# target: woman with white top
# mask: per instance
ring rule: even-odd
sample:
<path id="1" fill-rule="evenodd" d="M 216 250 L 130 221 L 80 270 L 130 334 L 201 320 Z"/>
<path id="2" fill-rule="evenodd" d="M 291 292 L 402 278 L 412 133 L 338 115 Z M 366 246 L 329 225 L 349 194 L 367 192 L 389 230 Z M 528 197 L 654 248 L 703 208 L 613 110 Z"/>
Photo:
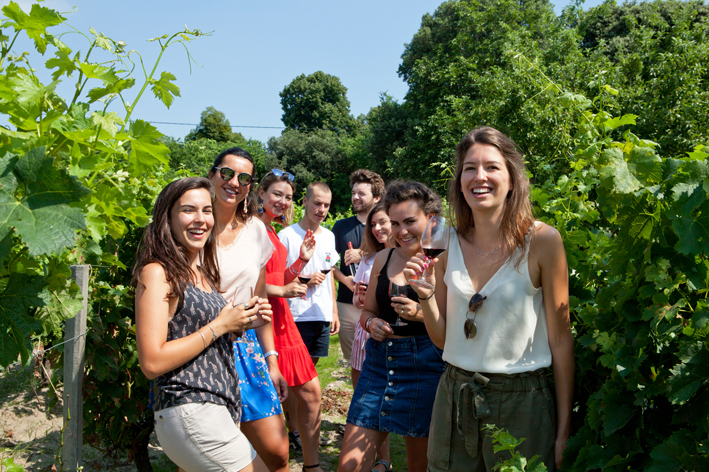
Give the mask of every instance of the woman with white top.
<path id="1" fill-rule="evenodd" d="M 264 226 L 257 216 L 257 197 L 252 191 L 255 169 L 254 161 L 250 154 L 241 148 L 236 147 L 220 152 L 207 175 L 215 189 L 214 214 L 214 227 L 221 280 L 221 290 L 227 298 L 232 297 L 237 287 L 251 288 L 258 297 L 267 298 L 266 277 L 266 266 L 275 249 Z M 288 395 L 288 385 L 280 372 L 275 347 L 272 324 L 269 323 L 255 330 L 248 329 L 243 337 L 246 343 L 234 343 L 235 365 L 239 378 L 242 402 L 241 429 L 271 472 L 287 472 L 289 465 L 288 438 L 280 404 Z"/>
<path id="2" fill-rule="evenodd" d="M 490 423 L 508 431 L 515 437 L 526 439 L 516 450 L 528 458 L 538 454 L 549 470 L 560 467 L 565 443 L 569 437 L 574 373 L 573 341 L 569 319 L 568 270 L 563 243 L 557 230 L 533 219 L 529 197 L 529 184 L 523 161 L 513 141 L 495 129 L 484 127 L 469 132 L 457 146 L 457 171 L 450 187 L 449 200 L 455 223 L 450 235 L 448 251 L 437 259 L 429 260 L 419 253 L 407 263 L 405 274 L 409 280 L 418 276 L 428 267 L 427 280 L 436 287 L 432 290 L 412 284 L 419 295 L 428 333 L 435 344 L 444 349 L 443 359 L 449 364 L 439 383 L 433 411 L 428 449 L 429 471 L 458 470 L 491 471 L 501 457 L 510 457 L 508 452 L 494 453 L 489 433 L 483 428 Z M 547 367 L 552 367 L 556 394 L 556 409 L 546 375 Z"/>

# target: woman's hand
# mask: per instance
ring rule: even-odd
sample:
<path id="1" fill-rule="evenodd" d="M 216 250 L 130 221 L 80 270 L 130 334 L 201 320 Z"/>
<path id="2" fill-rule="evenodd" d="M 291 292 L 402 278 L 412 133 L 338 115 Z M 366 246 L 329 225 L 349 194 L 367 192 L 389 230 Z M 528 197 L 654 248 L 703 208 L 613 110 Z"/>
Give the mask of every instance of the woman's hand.
<path id="1" fill-rule="evenodd" d="M 391 305 L 400 316 L 408 321 L 413 321 L 424 322 L 423 314 L 418 303 L 406 297 L 392 297 L 392 301 Z"/>
<path id="2" fill-rule="evenodd" d="M 378 341 L 382 341 L 388 337 L 388 336 L 393 334 L 393 330 L 387 322 L 380 318 L 374 318 L 370 323 L 369 329 L 370 331 L 370 336 L 374 339 Z"/>
<path id="3" fill-rule="evenodd" d="M 354 295 L 353 299 L 353 303 L 358 309 L 362 309 L 364 304 L 366 293 L 368 285 L 360 282 L 356 283 L 353 291 Z"/>
<path id="4" fill-rule="evenodd" d="M 411 284 L 411 286 L 420 298 L 426 298 L 430 296 L 435 289 L 436 282 L 435 277 L 435 270 L 434 266 L 438 262 L 439 258 L 429 259 L 422 253 L 418 253 L 407 262 L 403 272 L 406 279 L 409 280 L 421 279 L 425 269 L 426 273 L 425 281 L 434 286 L 434 289 L 428 289 L 416 284 Z"/>
<path id="5" fill-rule="evenodd" d="M 301 297 L 306 294 L 307 289 L 307 285 L 301 283 L 296 279 L 295 279 L 283 287 L 282 298 L 290 298 Z"/>
<path id="6" fill-rule="evenodd" d="M 316 242 L 314 234 L 311 230 L 307 230 L 300 248 L 300 256 L 301 260 L 305 261 L 309 261 L 314 253 Z"/>
<path id="7" fill-rule="evenodd" d="M 220 313 L 213 323 L 219 325 L 220 329 L 216 331 L 218 335 L 228 332 L 235 333 L 251 328 L 255 321 L 264 319 L 260 314 L 259 297 L 254 297 L 247 302 L 241 303 L 234 306 L 230 300 L 225 307 L 223 307 Z M 270 314 L 268 314 L 266 322 L 270 322 Z M 270 310 L 270 306 L 267 302 L 268 310 Z"/>
<path id="8" fill-rule="evenodd" d="M 277 394 L 279 402 L 281 403 L 287 399 L 289 390 L 287 382 L 282 375 L 279 369 L 276 356 L 269 356 L 266 360 L 272 382 Z"/>

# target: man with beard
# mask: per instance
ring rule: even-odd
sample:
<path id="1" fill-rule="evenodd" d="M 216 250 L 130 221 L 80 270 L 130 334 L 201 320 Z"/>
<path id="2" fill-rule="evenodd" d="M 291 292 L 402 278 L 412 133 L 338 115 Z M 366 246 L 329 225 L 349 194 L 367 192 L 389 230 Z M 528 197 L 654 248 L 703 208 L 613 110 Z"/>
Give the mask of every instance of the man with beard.
<path id="1" fill-rule="evenodd" d="M 334 268 L 334 276 L 340 282 L 337 298 L 337 306 L 340 323 L 340 332 L 339 337 L 341 349 L 345 359 L 350 360 L 356 324 L 359 322 L 361 311 L 353 305 L 354 277 L 357 265 L 363 257 L 360 248 L 366 220 L 369 213 L 374 206 L 382 197 L 385 191 L 384 181 L 378 174 L 366 169 L 360 169 L 350 174 L 350 183 L 352 190 L 352 205 L 355 216 L 337 221 L 332 229 L 335 237 L 336 248 L 341 260 L 340 269 Z"/>

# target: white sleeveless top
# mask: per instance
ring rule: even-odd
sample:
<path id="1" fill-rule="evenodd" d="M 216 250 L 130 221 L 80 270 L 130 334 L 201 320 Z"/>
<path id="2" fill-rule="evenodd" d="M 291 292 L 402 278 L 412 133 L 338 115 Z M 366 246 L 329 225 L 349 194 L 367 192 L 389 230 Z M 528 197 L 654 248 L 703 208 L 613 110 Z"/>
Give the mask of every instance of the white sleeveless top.
<path id="1" fill-rule="evenodd" d="M 446 335 L 443 360 L 462 369 L 477 372 L 512 374 L 531 371 L 550 366 L 552 360 L 548 340 L 546 316 L 541 287 L 536 289 L 530 280 L 528 264 L 528 246 L 518 270 L 514 268 L 522 248 L 518 248 L 478 292 L 486 298 L 475 319 L 478 334 L 472 339 L 465 339 L 464 326 L 469 301 L 475 293 L 465 265 L 463 255 L 456 232 L 453 228 L 450 234 L 448 254 L 448 264 L 444 278 L 447 288 L 447 310 Z M 470 312 L 469 319 L 475 316 Z"/>

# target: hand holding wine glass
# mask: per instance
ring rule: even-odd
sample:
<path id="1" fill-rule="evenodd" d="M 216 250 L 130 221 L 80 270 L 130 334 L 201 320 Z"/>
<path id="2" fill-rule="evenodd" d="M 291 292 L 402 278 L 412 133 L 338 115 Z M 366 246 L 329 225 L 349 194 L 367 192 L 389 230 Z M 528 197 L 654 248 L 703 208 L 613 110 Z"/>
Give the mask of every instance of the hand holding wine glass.
<path id="1" fill-rule="evenodd" d="M 444 217 L 438 216 L 433 216 L 429 221 L 421 237 L 421 245 L 423 252 L 427 259 L 424 264 L 423 271 L 419 279 L 416 273 L 411 271 L 407 263 L 407 275 L 410 277 L 408 283 L 433 290 L 434 286 L 427 280 L 427 274 L 428 262 L 441 254 L 447 250 L 450 232 L 449 222 Z"/>
<path id="2" fill-rule="evenodd" d="M 239 305 L 243 305 L 245 311 L 252 309 L 258 303 L 253 300 L 259 300 L 253 296 L 253 287 L 247 286 L 236 286 L 232 300 L 232 304 L 235 308 Z M 248 327 L 236 333 L 237 339 L 233 341 L 236 343 L 250 343 L 252 342 L 243 338 L 245 331 L 253 322 L 257 318 L 257 314 L 249 317 Z"/>
<path id="3" fill-rule="evenodd" d="M 395 297 L 399 297 L 408 298 L 408 285 L 400 285 L 393 283 L 395 282 L 390 281 L 388 294 L 391 299 Z M 397 309 L 397 321 L 389 326 L 405 326 L 409 324 L 404 322 L 403 322 L 400 317 L 401 309 Z"/>

